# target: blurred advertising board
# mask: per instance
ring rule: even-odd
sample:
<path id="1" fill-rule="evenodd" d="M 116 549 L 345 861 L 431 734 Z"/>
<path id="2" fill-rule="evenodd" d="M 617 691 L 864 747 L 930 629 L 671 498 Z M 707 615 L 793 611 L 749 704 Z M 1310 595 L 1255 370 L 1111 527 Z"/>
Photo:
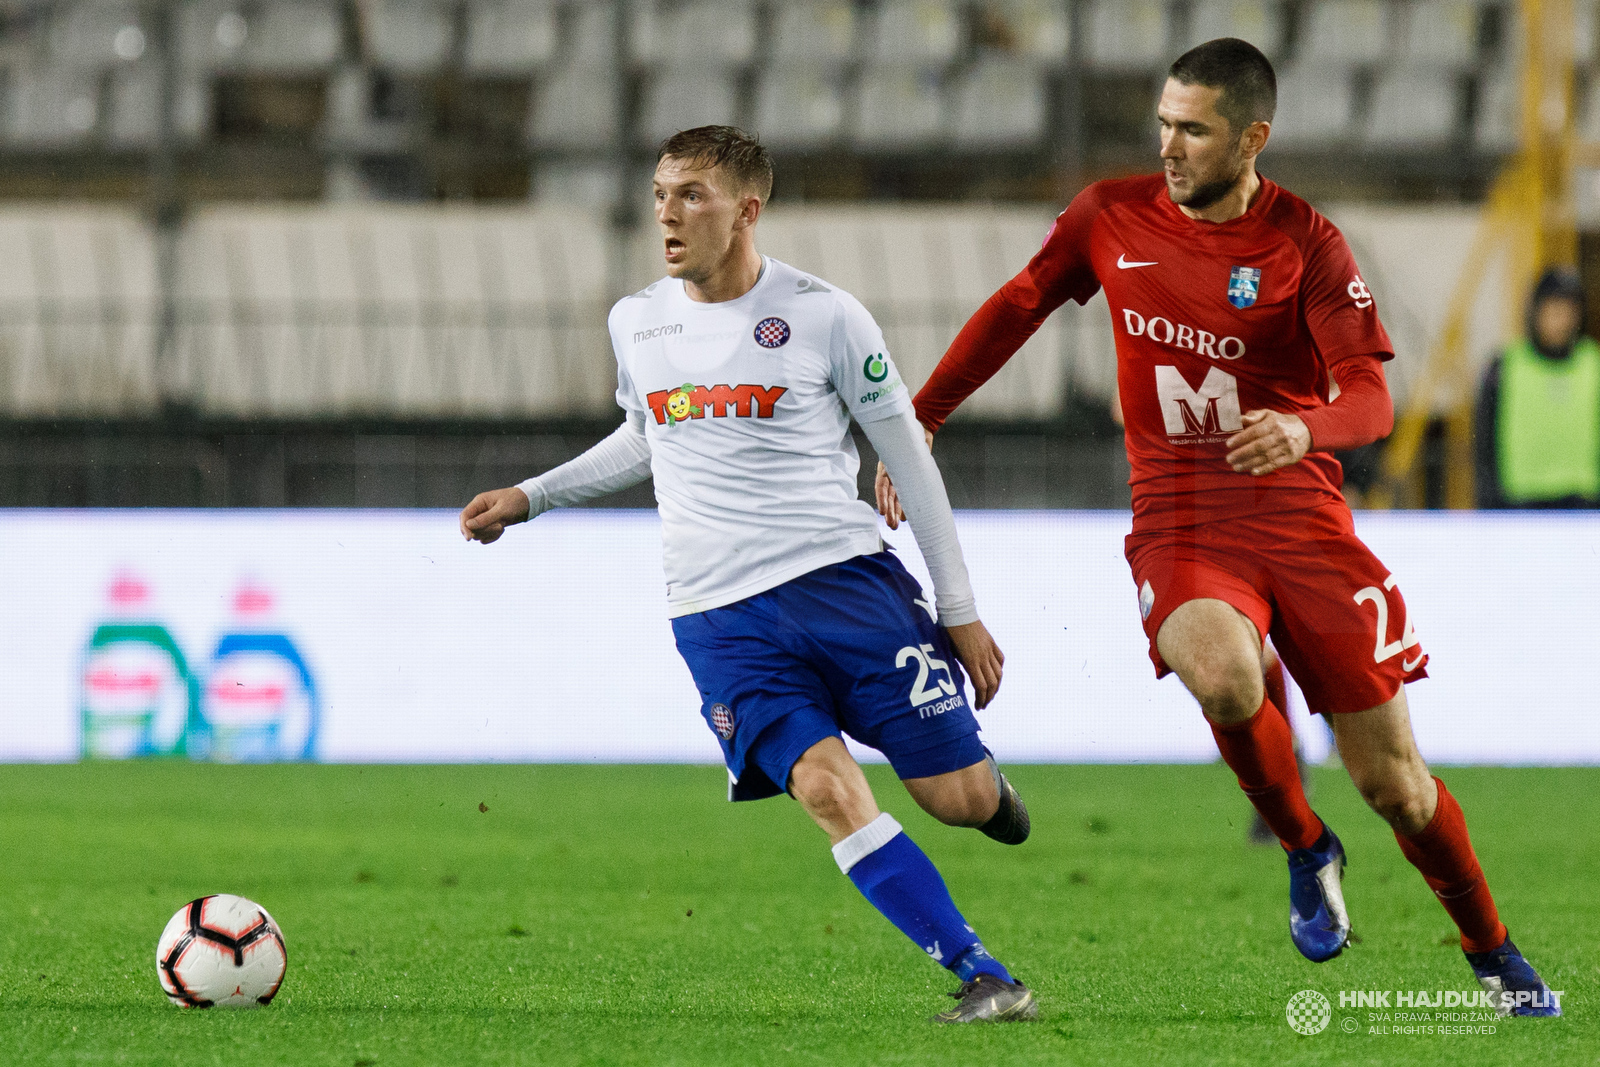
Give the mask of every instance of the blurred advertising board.
<path id="1" fill-rule="evenodd" d="M 674 648 L 665 610 L 657 517 L 650 511 L 567 511 L 544 516 L 488 547 L 463 542 L 452 511 L 74 511 L 0 510 L 0 607 L 6 638 L 0 645 L 0 761 L 68 761 L 86 757 L 405 762 L 508 761 L 717 762 L 718 748 L 698 712 L 698 695 Z M 1430 658 L 1430 678 L 1408 688 L 1416 731 L 1426 757 L 1443 763 L 1600 764 L 1600 690 L 1588 670 L 1600 639 L 1600 516 L 1439 513 L 1358 514 L 1359 531 L 1398 578 L 1410 619 L 1389 621 L 1392 638 L 1410 621 Z M 957 515 L 982 614 L 1008 657 L 1002 693 L 981 717 L 987 742 L 1005 762 L 1187 762 L 1217 758 L 1208 729 L 1176 678 L 1154 679 L 1121 544 L 1131 520 L 1123 513 L 986 511 Z M 1313 759 L 1327 754 L 1327 732 L 1297 707 L 1298 727 Z M 886 536 L 927 584 L 914 544 L 904 529 Z"/>

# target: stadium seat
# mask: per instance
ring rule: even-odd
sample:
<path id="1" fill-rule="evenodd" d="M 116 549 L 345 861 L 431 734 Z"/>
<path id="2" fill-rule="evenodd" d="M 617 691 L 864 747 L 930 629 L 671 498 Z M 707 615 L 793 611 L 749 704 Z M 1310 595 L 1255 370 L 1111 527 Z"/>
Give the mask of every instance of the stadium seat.
<path id="1" fill-rule="evenodd" d="M 616 64 L 616 11 L 612 3 L 585 3 L 571 9 L 572 23 L 570 35 L 561 45 L 562 57 L 569 63 L 583 66 L 612 65 Z"/>
<path id="2" fill-rule="evenodd" d="M 1497 152 L 1511 152 L 1520 145 L 1522 128 L 1520 71 L 1506 64 L 1501 64 L 1483 73 L 1478 82 L 1473 135 L 1474 144 L 1480 151 Z"/>
<path id="3" fill-rule="evenodd" d="M 530 111 L 529 140 L 537 148 L 571 149 L 595 151 L 608 150 L 618 133 L 617 95 L 621 84 L 612 67 L 573 64 L 553 72 L 536 86 Z"/>
<path id="4" fill-rule="evenodd" d="M 1387 15 L 1387 5 L 1379 0 L 1318 0 L 1306 7 L 1298 55 L 1306 62 L 1360 64 L 1376 62 L 1386 55 L 1390 47 L 1393 28 Z"/>
<path id="5" fill-rule="evenodd" d="M 364 29 L 368 56 L 376 65 L 404 73 L 420 73 L 434 70 L 442 64 L 448 54 L 453 38 L 452 11 L 435 0 L 376 0 L 360 8 L 366 15 Z"/>
<path id="6" fill-rule="evenodd" d="M 156 267 L 152 229 L 134 208 L 76 205 L 64 206 L 10 207 L 0 212 L 0 289 L 8 300 L 28 306 L 59 301 L 80 313 L 51 321 L 9 314 L 0 324 L 0 406 L 9 414 L 34 416 L 144 414 L 156 409 L 155 347 Z"/>
<path id="7" fill-rule="evenodd" d="M 1167 5 L 1157 0 L 1090 0 L 1083 11 L 1083 24 L 1086 30 L 1086 55 L 1093 66 L 1110 70 L 1152 70 L 1164 67 L 1171 61 L 1168 44 L 1169 30 Z"/>
<path id="8" fill-rule="evenodd" d="M 179 287 L 188 302 L 215 311 L 211 317 L 180 325 L 179 349 L 192 372 L 196 400 L 204 410 L 228 413 L 382 411 L 413 413 L 603 413 L 612 406 L 616 364 L 608 357 L 605 328 L 606 232 L 604 213 L 563 206 L 534 212 L 525 208 L 424 211 L 367 206 L 310 208 L 293 215 L 276 208 L 220 207 L 199 210 L 181 240 Z M 445 304 L 452 314 L 428 319 L 406 310 L 375 318 L 361 308 L 415 309 L 422 304 Z M 313 301 L 324 313 L 315 323 L 295 327 L 290 309 Z M 492 311 L 509 306 L 527 312 L 507 322 Z M 256 319 L 237 315 L 240 305 L 261 309 Z"/>
<path id="9" fill-rule="evenodd" d="M 683 2 L 657 1 L 638 4 L 631 26 L 630 43 L 634 59 L 645 64 L 686 66 L 692 63 L 735 65 L 750 62 L 755 50 L 755 30 L 754 13 L 746 0 L 690 0 Z"/>
<path id="10" fill-rule="evenodd" d="M 94 68 L 142 59 L 148 44 L 137 3 L 78 2 L 60 5 L 51 14 L 50 37 L 52 58 L 57 62 L 77 68 Z"/>
<path id="11" fill-rule="evenodd" d="M 679 130 L 710 124 L 735 124 L 738 120 L 738 100 L 733 72 L 707 67 L 668 69 L 651 80 L 644 98 L 639 132 L 643 143 L 651 148 Z"/>
<path id="12" fill-rule="evenodd" d="M 186 66 L 205 70 L 227 66 L 267 73 L 296 73 L 327 68 L 340 57 L 343 47 L 343 28 L 338 5 L 310 0 L 273 0 L 247 5 L 221 0 L 201 0 L 180 10 L 178 32 L 181 62 Z"/>
<path id="13" fill-rule="evenodd" d="M 779 64 L 808 61 L 837 63 L 853 58 L 856 40 L 856 24 L 855 7 L 847 0 L 796 0 L 778 6 L 773 15 L 773 58 Z"/>
<path id="14" fill-rule="evenodd" d="M 23 67 L 12 71 L 10 90 L 7 96 L 6 136 L 11 143 L 28 147 L 51 148 L 86 142 L 94 131 L 100 119 L 98 80 L 94 73 L 62 67 Z"/>
<path id="15" fill-rule="evenodd" d="M 980 62 L 963 72 L 955 84 L 953 94 L 954 109 L 953 138 L 956 146 L 972 148 L 1036 146 L 1044 135 L 1047 113 L 1044 79 L 1039 69 L 1025 61 L 991 59 Z"/>
<path id="16" fill-rule="evenodd" d="M 1252 43 L 1270 57 L 1278 57 L 1283 47 L 1286 21 L 1284 8 L 1278 0 L 1199 0 L 1191 9 L 1188 36 L 1184 44 L 1185 49 L 1221 37 L 1236 37 Z"/>
<path id="17" fill-rule="evenodd" d="M 1306 63 L 1279 72 L 1277 108 L 1271 134 L 1273 145 L 1317 149 L 1331 142 L 1340 142 L 1350 138 L 1355 114 L 1354 93 L 1350 71 L 1344 67 Z"/>
<path id="18" fill-rule="evenodd" d="M 821 65 L 781 64 L 761 73 L 755 89 L 754 127 L 763 142 L 775 149 L 817 147 L 837 140 L 842 135 L 844 114 L 844 95 L 842 71 Z"/>
<path id="19" fill-rule="evenodd" d="M 1070 58 L 1072 40 L 1070 15 L 1066 0 L 993 0 L 983 6 L 986 21 L 985 30 L 988 36 L 1000 39 L 990 44 L 992 49 L 1006 55 L 1029 58 L 1042 63 L 1063 64 Z"/>
<path id="20" fill-rule="evenodd" d="M 120 65 L 111 72 L 106 127 L 106 142 L 114 149 L 148 149 L 154 147 L 158 132 L 161 70 L 154 63 L 146 62 Z M 209 85 L 204 77 L 180 72 L 174 92 L 173 137 L 179 141 L 194 141 L 205 133 L 209 120 Z"/>
<path id="21" fill-rule="evenodd" d="M 884 0 L 878 7 L 874 28 L 872 53 L 881 63 L 943 63 L 955 58 L 962 44 L 961 15 L 950 0 Z"/>
<path id="22" fill-rule="evenodd" d="M 1462 93 L 1459 75 L 1449 68 L 1422 68 L 1406 67 L 1385 72 L 1377 80 L 1373 89 L 1371 115 L 1365 135 L 1368 144 L 1391 148 L 1420 149 L 1448 145 L 1457 135 Z"/>
<path id="23" fill-rule="evenodd" d="M 211 70 L 236 62 L 248 36 L 248 22 L 235 5 L 218 0 L 200 0 L 177 7 L 175 19 L 175 34 L 180 65 L 192 70 Z"/>
<path id="24" fill-rule="evenodd" d="M 925 66 L 893 65 L 872 67 L 863 73 L 859 84 L 858 111 L 852 139 L 863 148 L 901 150 L 923 147 L 939 139 L 945 130 L 945 100 L 939 70 Z"/>
<path id="25" fill-rule="evenodd" d="M 1477 55 L 1479 6 L 1469 0 L 1414 0 L 1396 10 L 1401 26 L 1398 36 L 1402 44 L 1401 58 L 1404 62 L 1464 68 L 1472 64 Z"/>
<path id="26" fill-rule="evenodd" d="M 618 171 L 616 167 L 605 163 L 570 163 L 553 161 L 540 166 L 536 172 L 532 198 L 537 204 L 560 204 L 609 209 L 616 203 L 618 192 Z"/>
<path id="27" fill-rule="evenodd" d="M 466 36 L 463 51 L 464 66 L 469 72 L 481 74 L 526 74 L 548 61 L 555 51 L 557 29 L 554 5 L 540 0 L 478 0 L 467 9 Z"/>

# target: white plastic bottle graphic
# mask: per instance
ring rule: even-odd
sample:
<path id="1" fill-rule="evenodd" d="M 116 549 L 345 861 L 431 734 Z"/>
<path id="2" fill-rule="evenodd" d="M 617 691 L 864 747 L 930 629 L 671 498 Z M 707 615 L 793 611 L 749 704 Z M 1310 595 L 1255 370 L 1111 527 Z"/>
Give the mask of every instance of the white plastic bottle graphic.
<path id="1" fill-rule="evenodd" d="M 198 688 L 181 651 L 169 630 L 153 617 L 151 587 L 135 573 L 123 570 L 114 577 L 107 591 L 109 617 L 96 628 L 85 651 L 80 693 L 81 751 L 85 758 L 126 758 L 185 755 L 187 734 L 197 713 Z"/>
<path id="2" fill-rule="evenodd" d="M 314 678 L 295 644 L 273 620 L 274 596 L 259 583 L 243 582 L 234 596 L 234 627 L 220 638 L 211 662 L 201 703 L 201 727 L 191 748 L 199 754 L 223 762 L 254 762 L 309 759 L 313 756 L 319 712 Z"/>

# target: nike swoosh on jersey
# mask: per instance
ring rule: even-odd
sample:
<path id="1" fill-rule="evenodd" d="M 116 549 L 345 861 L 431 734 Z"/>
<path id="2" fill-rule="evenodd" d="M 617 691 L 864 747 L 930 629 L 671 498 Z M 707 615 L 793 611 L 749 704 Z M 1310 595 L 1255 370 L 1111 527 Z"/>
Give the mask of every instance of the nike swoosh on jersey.
<path id="1" fill-rule="evenodd" d="M 1423 660 L 1426 655 L 1419 655 L 1415 660 L 1407 662 L 1403 661 L 1402 670 L 1408 673 L 1415 669 Z"/>
<path id="2" fill-rule="evenodd" d="M 1127 269 L 1154 265 L 1158 265 L 1159 261 L 1137 262 L 1126 261 L 1125 254 L 1120 254 L 1116 265 L 1121 269 Z"/>

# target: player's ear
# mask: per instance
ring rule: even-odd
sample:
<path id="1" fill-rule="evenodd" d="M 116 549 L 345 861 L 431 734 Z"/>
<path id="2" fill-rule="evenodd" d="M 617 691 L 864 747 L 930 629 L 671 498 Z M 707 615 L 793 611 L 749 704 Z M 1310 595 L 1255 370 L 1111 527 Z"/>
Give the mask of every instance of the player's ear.
<path id="1" fill-rule="evenodd" d="M 1265 147 L 1269 139 L 1271 126 L 1270 122 L 1259 121 L 1250 124 L 1243 133 L 1241 137 L 1241 150 L 1246 159 L 1254 159 Z"/>
<path id="2" fill-rule="evenodd" d="M 764 207 L 763 201 L 759 197 L 752 195 L 747 195 L 741 198 L 740 212 L 735 221 L 735 229 L 745 229 L 755 225 Z"/>

